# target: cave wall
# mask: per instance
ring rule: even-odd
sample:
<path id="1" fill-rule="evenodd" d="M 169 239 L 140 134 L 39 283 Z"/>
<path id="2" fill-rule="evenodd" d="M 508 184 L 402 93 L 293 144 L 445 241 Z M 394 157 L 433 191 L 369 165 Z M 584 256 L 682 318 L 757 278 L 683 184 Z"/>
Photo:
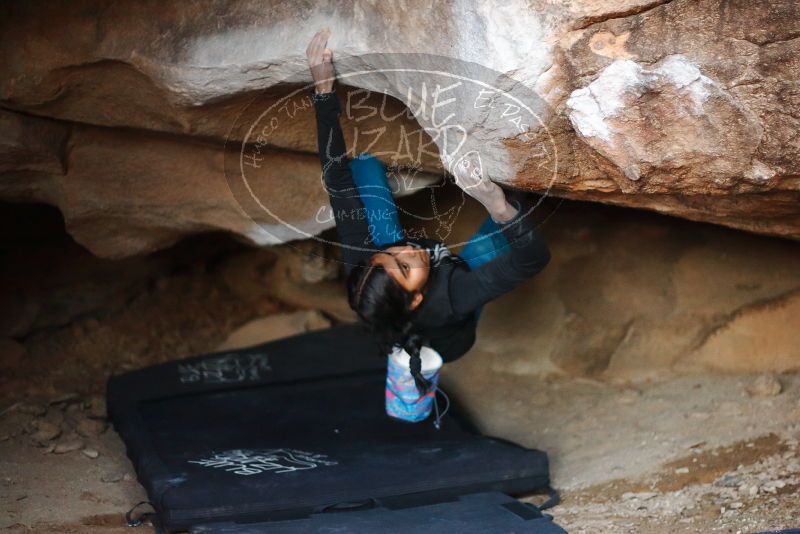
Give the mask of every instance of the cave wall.
<path id="1" fill-rule="evenodd" d="M 542 273 L 512 292 L 487 305 L 481 317 L 476 345 L 469 357 L 499 372 L 520 375 L 561 374 L 621 382 L 659 380 L 670 374 L 794 372 L 800 369 L 800 345 L 797 340 L 800 329 L 800 249 L 792 241 L 756 236 L 713 225 L 673 219 L 641 211 L 622 210 L 582 203 L 563 203 L 542 228 L 552 248 L 552 261 Z"/>
<path id="2" fill-rule="evenodd" d="M 112 3 L 96 0 L 65 3 L 7 1 L 0 24 L 0 140 L 0 199 L 52 203 L 63 212 L 69 233 L 98 256 L 123 257 L 163 248 L 188 234 L 223 229 L 254 243 L 271 244 L 318 233 L 332 224 L 316 216 L 326 198 L 320 184 L 311 113 L 302 113 L 270 140 L 262 164 L 270 170 L 261 193 L 286 212 L 279 214 L 301 232 L 289 232 L 281 222 L 256 220 L 240 203 L 226 173 L 226 141 L 239 141 L 252 98 L 270 102 L 287 94 L 286 79 L 306 84 L 304 49 L 314 30 L 329 25 L 339 74 L 389 68 L 399 53 L 437 54 L 477 63 L 534 91 L 538 123 L 529 123 L 525 137 L 498 132 L 498 123 L 456 102 L 456 114 L 480 145 L 487 175 L 498 182 L 560 196 L 638 207 L 772 235 L 800 238 L 799 110 L 800 4 L 791 0 L 763 2 L 708 0 L 585 0 L 564 4 L 545 1 L 399 3 L 370 1 L 297 3 L 241 1 Z M 355 85 L 391 95 L 390 110 L 419 109 L 405 88 L 425 81 L 426 74 L 361 77 Z M 401 128 L 423 128 L 430 119 L 418 112 L 396 121 L 374 149 L 397 147 L 402 140 Z M 439 159 L 427 152 L 417 162 L 415 171 L 431 182 L 443 173 Z M 357 143 L 353 132 L 382 128 L 380 116 L 344 126 L 351 147 Z M 558 172 L 535 164 L 544 139 Z"/>
<path id="3" fill-rule="evenodd" d="M 540 207 L 541 229 L 552 250 L 552 261 L 542 273 L 483 308 L 475 347 L 459 363 L 510 375 L 527 376 L 560 375 L 621 382 L 659 381 L 672 374 L 796 372 L 800 369 L 800 249 L 791 241 L 752 235 L 718 226 L 603 205 L 551 199 Z M 288 329 L 304 327 L 308 315 L 281 316 L 280 311 L 315 310 L 334 321 L 355 321 L 339 272 L 336 249 L 311 240 L 264 248 L 245 247 L 224 234 L 200 235 L 157 253 L 115 260 L 96 258 L 66 235 L 59 212 L 48 206 L 0 205 L 0 348 L 0 385 L 21 376 L 37 376 L 37 383 L 54 381 L 73 389 L 76 383 L 99 384 L 118 365 L 142 365 L 214 350 L 227 338 L 254 345 Z M 472 201 L 463 207 L 452 236 L 464 241 L 487 216 L 481 206 Z M 426 201 L 422 194 L 399 200 L 404 213 L 413 213 Z M 461 203 L 458 194 L 440 199 L 444 209 Z M 14 219 L 30 221 L 25 227 L 11 225 Z"/>

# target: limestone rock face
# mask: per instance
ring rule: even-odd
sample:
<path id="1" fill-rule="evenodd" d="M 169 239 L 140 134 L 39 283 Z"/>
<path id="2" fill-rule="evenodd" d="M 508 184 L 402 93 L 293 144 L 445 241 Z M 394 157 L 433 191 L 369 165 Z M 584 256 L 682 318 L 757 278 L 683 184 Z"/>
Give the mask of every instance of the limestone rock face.
<path id="1" fill-rule="evenodd" d="M 679 216 L 777 235 L 798 238 L 798 124 L 797 61 L 800 6 L 795 2 L 748 3 L 674 1 L 663 3 L 634 16 L 611 18 L 569 33 L 559 41 L 565 54 L 565 69 L 573 87 L 564 107 L 573 130 L 575 186 L 557 186 L 565 195 L 654 209 Z M 608 130 L 611 141 L 601 139 L 576 126 L 587 118 L 569 104 L 584 101 L 587 90 L 607 107 L 621 106 L 608 114 L 594 115 Z M 618 85 L 610 84 L 611 74 L 625 70 L 631 76 L 616 78 Z M 639 180 L 629 179 L 639 171 Z"/>
<path id="2" fill-rule="evenodd" d="M 443 178 L 440 156 L 452 152 L 432 109 L 438 83 L 439 97 L 449 89 L 431 72 L 444 70 L 520 97 L 514 106 L 527 108 L 530 116 L 510 124 L 510 107 L 478 106 L 463 86 L 450 88 L 455 99 L 444 110 L 467 136 L 462 150 L 479 152 L 484 172 L 498 182 L 561 196 L 640 207 L 773 235 L 800 238 L 800 123 L 800 4 L 794 1 L 740 2 L 677 0 L 583 0 L 566 5 L 542 0 L 422 2 L 407 4 L 361 0 L 296 3 L 245 1 L 111 3 L 86 0 L 64 3 L 9 1 L 0 22 L 0 148 L 0 199 L 46 202 L 60 207 L 71 235 L 99 256 L 121 257 L 159 249 L 190 233 L 221 229 L 265 245 L 317 234 L 332 224 L 320 211 L 327 203 L 320 182 L 313 117 L 301 87 L 309 82 L 303 51 L 316 29 L 330 26 L 343 99 L 345 134 L 352 151 L 370 150 L 391 165 L 409 149 L 409 131 L 416 134 L 417 153 L 405 170 L 428 184 Z M 265 139 L 251 189 L 269 204 L 269 216 L 259 217 L 242 199 L 231 164 L 243 147 L 259 143 L 251 132 L 267 110 L 288 104 L 287 120 Z M 371 90 L 355 102 L 346 88 Z M 381 113 L 350 113 L 354 109 L 379 109 Z"/>
<path id="3" fill-rule="evenodd" d="M 628 59 L 617 59 L 586 87 L 574 91 L 566 103 L 570 120 L 577 133 L 597 152 L 613 162 L 624 174 L 625 180 L 620 180 L 620 189 L 634 189 L 626 185 L 646 177 L 649 186 L 669 192 L 676 181 L 686 182 L 684 193 L 702 184 L 699 192 L 714 187 L 729 188 L 743 179 L 765 184 L 777 173 L 753 157 L 763 134 L 758 118 L 721 86 L 701 73 L 699 69 L 684 56 L 675 55 L 666 58 L 649 70 Z M 712 183 L 704 183 L 704 177 L 713 177 Z"/>

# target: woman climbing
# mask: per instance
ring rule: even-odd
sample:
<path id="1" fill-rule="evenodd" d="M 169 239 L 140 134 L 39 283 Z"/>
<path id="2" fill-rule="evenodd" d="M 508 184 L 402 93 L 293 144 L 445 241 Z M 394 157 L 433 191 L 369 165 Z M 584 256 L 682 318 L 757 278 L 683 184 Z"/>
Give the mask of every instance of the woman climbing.
<path id="1" fill-rule="evenodd" d="M 320 159 L 341 246 L 341 255 L 346 270 L 349 303 L 360 319 L 376 333 L 383 353 L 388 355 L 394 347 L 403 347 L 410 356 L 410 370 L 420 394 L 429 393 L 430 385 L 422 374 L 420 353 L 423 346 L 430 346 L 447 362 L 459 358 L 473 346 L 479 311 L 485 303 L 511 290 L 543 269 L 549 260 L 549 249 L 525 213 L 522 199 L 509 202 L 502 188 L 482 176 L 469 158 L 464 158 L 451 169 L 458 185 L 487 209 L 488 217 L 457 257 L 442 243 L 428 239 L 405 239 L 383 168 L 378 159 L 365 154 L 349 159 L 339 121 L 341 108 L 333 87 L 335 76 L 331 50 L 326 47 L 330 30 L 318 31 L 306 50 L 315 87 L 312 92 L 316 115 Z"/>

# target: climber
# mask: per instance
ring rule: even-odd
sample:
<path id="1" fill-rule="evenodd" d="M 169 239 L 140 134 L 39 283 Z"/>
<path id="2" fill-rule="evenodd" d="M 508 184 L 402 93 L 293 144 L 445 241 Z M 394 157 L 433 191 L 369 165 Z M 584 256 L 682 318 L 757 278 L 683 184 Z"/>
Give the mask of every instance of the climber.
<path id="1" fill-rule="evenodd" d="M 521 195 L 509 201 L 503 189 L 482 175 L 468 156 L 449 166 L 458 186 L 488 209 L 487 218 L 459 255 L 454 255 L 443 243 L 429 239 L 405 239 L 383 168 L 378 159 L 366 154 L 349 159 L 339 121 L 341 109 L 333 86 L 335 77 L 332 54 L 326 45 L 331 32 L 325 29 L 316 33 L 306 51 L 314 84 L 310 94 L 315 106 L 319 150 L 324 180 L 336 224 L 346 271 L 349 303 L 361 320 L 376 333 L 383 353 L 388 354 L 393 347 L 403 347 L 411 357 L 411 373 L 420 392 L 424 393 L 429 385 L 420 372 L 420 350 L 425 344 L 438 352 L 447 363 L 466 353 L 474 343 L 477 321 L 481 307 L 489 301 L 511 290 L 543 269 L 549 260 L 549 250 L 528 216 Z"/>

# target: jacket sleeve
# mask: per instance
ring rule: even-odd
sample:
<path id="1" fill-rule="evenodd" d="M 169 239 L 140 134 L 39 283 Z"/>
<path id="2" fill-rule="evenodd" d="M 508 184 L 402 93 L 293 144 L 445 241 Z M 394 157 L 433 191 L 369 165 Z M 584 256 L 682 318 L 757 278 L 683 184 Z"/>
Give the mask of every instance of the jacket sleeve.
<path id="1" fill-rule="evenodd" d="M 469 313 L 501 295 L 510 291 L 542 270 L 550 260 L 550 252 L 544 240 L 535 227 L 531 216 L 525 213 L 526 208 L 514 199 L 510 201 L 518 210 L 518 214 L 511 220 L 505 223 L 498 223 L 510 246 L 508 251 L 471 271 L 459 270 L 453 273 L 449 287 L 451 303 L 455 312 L 461 314 Z"/>
<path id="2" fill-rule="evenodd" d="M 347 151 L 339 120 L 341 108 L 335 92 L 317 94 L 312 91 L 311 97 L 314 103 L 317 127 L 318 146 L 324 182 L 329 198 L 341 246 L 341 256 L 347 273 L 361 261 L 365 261 L 375 250 L 370 234 L 364 206 L 352 177 Z"/>

